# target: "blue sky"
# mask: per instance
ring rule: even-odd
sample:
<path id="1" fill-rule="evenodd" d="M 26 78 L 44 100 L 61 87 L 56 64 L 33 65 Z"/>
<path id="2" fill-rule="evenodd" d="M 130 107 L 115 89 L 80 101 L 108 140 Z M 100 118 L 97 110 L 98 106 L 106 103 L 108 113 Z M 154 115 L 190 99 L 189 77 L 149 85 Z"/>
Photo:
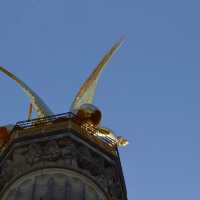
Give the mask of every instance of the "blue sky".
<path id="1" fill-rule="evenodd" d="M 104 71 L 99 82 L 95 103 L 103 111 L 103 125 L 112 129 L 118 134 L 129 139 L 130 145 L 120 150 L 127 187 L 129 199 L 146 200 L 177 200 L 200 199 L 200 113 L 199 74 L 200 56 L 200 28 L 199 24 L 200 14 L 199 9 L 200 5 L 199 1 L 173 0 L 164 1 L 152 0 L 127 0 L 123 1 L 115 0 L 87 0 L 83 1 L 71 0 L 0 0 L 0 64 L 19 76 L 37 92 L 56 113 L 62 113 L 68 111 L 70 105 L 81 84 L 96 65 L 107 49 L 122 36 L 126 36 L 126 42 L 113 58 Z M 28 100 L 20 89 L 9 79 L 0 75 L 1 102 L 0 107 L 1 113 L 0 124 L 14 123 L 27 118 Z"/>

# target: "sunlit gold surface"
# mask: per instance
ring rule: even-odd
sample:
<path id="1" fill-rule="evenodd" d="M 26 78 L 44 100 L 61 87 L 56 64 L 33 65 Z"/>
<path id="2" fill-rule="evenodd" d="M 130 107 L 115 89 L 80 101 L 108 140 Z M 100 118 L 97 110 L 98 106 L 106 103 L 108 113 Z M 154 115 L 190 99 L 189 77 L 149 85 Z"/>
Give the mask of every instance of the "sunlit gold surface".
<path id="1" fill-rule="evenodd" d="M 0 71 L 2 72 L 9 77 L 15 81 L 22 89 L 25 93 L 30 99 L 33 106 L 38 115 L 38 117 L 44 117 L 49 116 L 53 114 L 40 97 L 28 86 L 21 80 L 18 78 L 13 74 L 1 66 L 0 67 Z"/>
<path id="2" fill-rule="evenodd" d="M 114 145 L 119 146 L 117 147 L 122 147 L 128 145 L 128 140 L 126 139 L 121 136 L 116 136 L 112 130 L 102 127 L 102 129 L 100 126 L 98 129 L 97 127 L 96 135 L 103 138 L 110 140 L 110 142 Z"/>
<path id="3" fill-rule="evenodd" d="M 84 104 L 92 104 L 94 99 L 97 82 L 99 78 L 102 71 L 106 65 L 112 57 L 112 56 L 116 51 L 122 44 L 124 40 L 122 38 L 120 41 L 115 44 L 114 45 L 104 56 L 100 62 L 97 66 L 93 71 L 86 81 L 84 82 L 76 96 L 72 104 L 71 109 L 72 110 L 80 108 L 81 105 Z"/>
<path id="4" fill-rule="evenodd" d="M 99 147 L 104 149 L 109 153 L 116 155 L 115 146 L 114 144 L 105 142 L 95 136 L 96 129 L 93 125 L 91 126 L 83 123 L 81 127 L 77 122 L 76 117 L 69 117 L 71 118 L 66 118 L 62 120 L 58 120 L 43 124 L 38 122 L 38 123 L 28 128 L 24 128 L 16 127 L 12 134 L 11 133 L 10 138 L 5 141 L 3 147 L 0 146 L 0 153 L 4 151 L 14 140 L 25 137 L 31 137 L 37 135 L 42 135 L 47 136 L 47 133 L 50 134 L 56 131 L 62 130 L 66 130 L 66 129 L 75 131 L 75 134 L 80 135 L 87 140 L 89 140 L 99 146 Z"/>
<path id="5" fill-rule="evenodd" d="M 94 126 L 98 126 L 100 122 L 101 118 L 101 112 L 98 108 L 91 104 L 85 104 L 81 105 L 80 109 L 78 109 L 76 114 L 84 124 L 86 122 L 91 122 Z"/>

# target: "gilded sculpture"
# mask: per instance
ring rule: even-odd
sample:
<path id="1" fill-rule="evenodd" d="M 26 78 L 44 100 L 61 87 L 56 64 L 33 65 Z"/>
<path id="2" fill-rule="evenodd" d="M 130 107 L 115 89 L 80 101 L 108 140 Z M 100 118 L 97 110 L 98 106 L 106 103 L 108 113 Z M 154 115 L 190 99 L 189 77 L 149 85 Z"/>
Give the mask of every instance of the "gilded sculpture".
<path id="1" fill-rule="evenodd" d="M 123 42 L 123 38 L 119 42 L 115 43 L 111 49 L 107 52 L 93 71 L 83 84 L 75 97 L 70 109 L 70 111 L 79 117 L 82 124 L 80 125 L 87 128 L 88 125 L 92 127 L 95 131 L 94 135 L 98 138 L 108 140 L 115 146 L 125 146 L 128 144 L 128 140 L 120 136 L 116 136 L 112 130 L 104 128 L 100 125 L 101 119 L 101 112 L 93 103 L 95 95 L 97 83 L 100 76 L 103 70 L 113 55 L 119 48 Z M 37 114 L 39 118 L 50 116 L 55 114 L 51 110 L 37 94 L 25 83 L 13 74 L 3 67 L 0 67 L 0 71 L 15 81 L 22 89 L 29 98 L 31 105 L 29 112 L 29 119 L 30 117 L 30 113 L 33 107 Z M 87 124 L 87 126 L 84 125 Z"/>

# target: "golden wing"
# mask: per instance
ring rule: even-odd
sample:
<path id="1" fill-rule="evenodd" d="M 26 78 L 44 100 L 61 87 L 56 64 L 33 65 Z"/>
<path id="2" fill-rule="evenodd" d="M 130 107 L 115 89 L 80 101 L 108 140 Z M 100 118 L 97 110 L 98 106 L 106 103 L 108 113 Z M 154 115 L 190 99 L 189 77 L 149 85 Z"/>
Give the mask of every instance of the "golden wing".
<path id="1" fill-rule="evenodd" d="M 49 116 L 54 114 L 52 112 L 48 107 L 38 95 L 27 85 L 21 80 L 18 78 L 13 74 L 1 66 L 0 67 L 0 71 L 2 72 L 15 81 L 22 89 L 28 97 L 29 97 L 32 104 L 34 108 L 37 113 L 38 117 L 44 117 Z"/>
<path id="2" fill-rule="evenodd" d="M 112 57 L 113 55 L 122 44 L 124 40 L 125 39 L 120 39 L 120 41 L 119 41 L 113 45 L 113 46 L 104 56 L 100 62 L 97 66 L 93 71 L 86 81 L 84 82 L 76 96 L 71 106 L 71 110 L 75 110 L 79 108 L 83 104 L 91 104 L 93 103 L 94 95 L 95 97 L 96 86 L 101 73 L 106 65 Z"/>

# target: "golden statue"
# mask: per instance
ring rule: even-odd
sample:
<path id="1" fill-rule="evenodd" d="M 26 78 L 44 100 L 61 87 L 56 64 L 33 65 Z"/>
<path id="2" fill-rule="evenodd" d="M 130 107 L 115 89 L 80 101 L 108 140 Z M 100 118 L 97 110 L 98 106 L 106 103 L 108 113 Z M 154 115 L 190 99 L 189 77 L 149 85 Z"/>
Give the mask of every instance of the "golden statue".
<path id="1" fill-rule="evenodd" d="M 120 146 L 124 146 L 128 144 L 127 140 L 120 136 L 116 136 L 113 131 L 103 128 L 102 129 L 100 125 L 101 117 L 101 111 L 97 107 L 93 105 L 93 102 L 96 90 L 97 83 L 102 71 L 113 55 L 116 51 L 122 44 L 124 40 L 122 38 L 120 41 L 113 45 L 113 47 L 107 52 L 94 70 L 81 87 L 74 100 L 71 106 L 70 111 L 77 115 L 81 119 L 82 125 L 86 123 L 93 127 L 97 130 L 94 135 L 99 138 L 103 138 L 109 140 L 114 145 Z M 26 84 L 9 71 L 2 67 L 0 67 L 0 71 L 2 72 L 15 81 L 22 89 L 29 98 L 31 103 L 29 110 L 29 120 L 31 115 L 32 109 L 32 105 L 39 118 L 41 118 L 53 115 L 53 113 L 50 109 L 38 95 Z"/>

